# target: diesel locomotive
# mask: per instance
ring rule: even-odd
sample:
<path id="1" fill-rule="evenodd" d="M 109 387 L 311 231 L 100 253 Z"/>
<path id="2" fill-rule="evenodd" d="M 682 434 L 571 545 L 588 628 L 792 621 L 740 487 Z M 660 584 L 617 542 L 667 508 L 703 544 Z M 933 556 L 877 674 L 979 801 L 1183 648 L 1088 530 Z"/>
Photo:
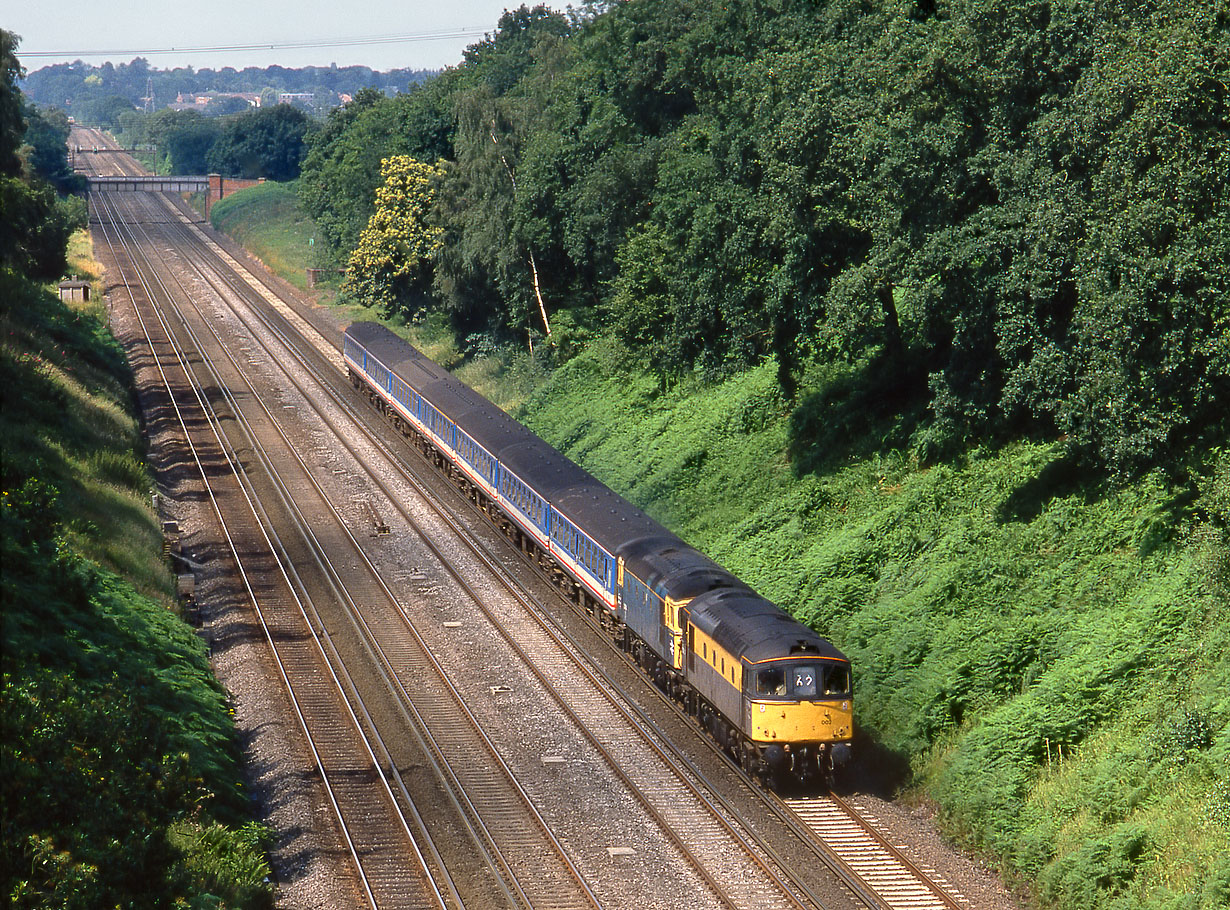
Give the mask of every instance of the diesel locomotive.
<path id="1" fill-rule="evenodd" d="M 354 323 L 345 331 L 344 354 L 351 382 L 478 505 L 528 557 L 540 563 L 580 607 L 590 612 L 658 685 L 688 711 L 749 772 L 778 779 L 825 777 L 849 756 L 853 729 L 850 661 L 832 645 L 592 477 L 511 417 L 384 327 L 373 323 Z"/>

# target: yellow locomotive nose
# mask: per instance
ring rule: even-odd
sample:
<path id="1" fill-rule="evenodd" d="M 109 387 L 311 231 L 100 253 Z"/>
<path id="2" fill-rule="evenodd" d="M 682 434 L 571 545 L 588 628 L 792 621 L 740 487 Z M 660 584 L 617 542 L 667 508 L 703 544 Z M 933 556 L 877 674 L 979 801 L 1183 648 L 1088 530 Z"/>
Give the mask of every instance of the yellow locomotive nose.
<path id="1" fill-rule="evenodd" d="M 845 741 L 849 739 L 853 724 L 848 702 L 824 702 L 802 701 L 796 702 L 765 701 L 753 702 L 750 711 L 751 723 L 750 738 L 757 742 L 785 742 L 808 743 Z"/>

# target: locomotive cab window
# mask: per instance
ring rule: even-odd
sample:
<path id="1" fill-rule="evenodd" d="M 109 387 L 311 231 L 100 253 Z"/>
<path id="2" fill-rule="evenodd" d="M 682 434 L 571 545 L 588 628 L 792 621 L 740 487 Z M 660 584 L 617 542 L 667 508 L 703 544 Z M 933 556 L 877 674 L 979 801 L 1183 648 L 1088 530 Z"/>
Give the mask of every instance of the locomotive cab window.
<path id="1" fill-rule="evenodd" d="M 791 681 L 791 688 L 793 696 L 801 698 L 810 698 L 815 696 L 817 691 L 817 675 L 815 666 L 796 666 L 790 671 Z"/>
<path id="2" fill-rule="evenodd" d="M 850 690 L 850 676 L 848 668 L 841 666 L 832 666 L 825 669 L 823 695 L 834 697 L 848 697 Z"/>
<path id="3" fill-rule="evenodd" d="M 784 670 L 780 668 L 770 668 L 759 671 L 756 675 L 756 694 L 764 696 L 786 696 L 786 675 Z"/>

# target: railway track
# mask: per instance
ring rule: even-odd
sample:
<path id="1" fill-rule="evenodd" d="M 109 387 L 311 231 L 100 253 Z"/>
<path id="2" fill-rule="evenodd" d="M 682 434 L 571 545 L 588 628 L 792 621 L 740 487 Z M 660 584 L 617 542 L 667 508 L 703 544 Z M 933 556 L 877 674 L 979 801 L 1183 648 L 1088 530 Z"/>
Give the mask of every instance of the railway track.
<path id="1" fill-rule="evenodd" d="M 576 685 L 582 662 L 563 648 L 559 640 L 543 636 L 544 626 L 526 622 L 533 615 L 523 601 L 502 618 L 489 608 L 490 594 L 479 591 L 438 547 L 431 547 L 441 566 L 487 616 L 534 676 L 618 776 L 659 828 L 667 834 L 724 906 L 735 907 L 807 906 L 820 901 L 795 899 L 783 873 L 767 860 L 749 835 L 722 814 L 671 760 L 663 747 L 654 743 L 649 753 L 632 761 L 629 752 L 644 748 L 646 733 L 591 674 L 589 687 Z M 456 698 L 456 712 L 440 711 L 439 706 L 450 703 L 442 692 L 421 686 L 422 654 L 390 653 L 390 646 L 383 645 L 379 657 L 388 668 L 408 667 L 406 678 L 420 680 L 416 687 L 404 684 L 405 698 L 417 697 L 424 702 L 424 713 L 433 707 L 448 718 L 465 710 L 463 700 Z M 389 609 L 363 610 L 370 629 L 388 623 Z M 372 641 L 399 642 L 396 628 L 371 633 Z M 467 774 L 473 777 L 499 757 L 495 756 L 457 774 L 459 781 Z M 352 595 L 356 603 L 378 603 L 376 593 L 359 590 Z M 402 517 L 424 540 L 431 534 L 405 512 Z M 482 791 L 487 813 L 493 813 L 497 804 L 486 784 Z M 474 750 L 452 743 L 442 753 L 468 755 Z M 385 491 L 392 510 L 400 512 L 401 495 Z M 400 614 L 412 636 L 418 635 L 404 610 Z M 351 434 L 348 428 L 340 428 L 337 436 L 344 440 Z M 448 680 L 446 672 L 437 667 L 437 678 Z M 396 600 L 385 591 L 389 604 Z M 491 827 L 501 825 L 498 815 Z M 464 540 L 464 531 L 453 528 Z M 371 577 L 380 577 L 372 566 Z M 206 265 L 196 264 L 203 274 Z M 354 553 L 363 559 L 360 547 Z"/>
<path id="2" fill-rule="evenodd" d="M 389 753 L 384 743 L 364 730 L 364 720 L 347 697 L 346 681 L 335 673 L 328 658 L 329 646 L 318 634 L 303 635 L 305 605 L 295 586 L 291 569 L 278 559 L 276 542 L 269 537 L 241 463 L 226 437 L 223 420 L 194 374 L 191 350 L 185 350 L 157 298 L 167 295 L 167 288 L 140 266 L 142 255 L 115 219 L 108 200 L 100 199 L 97 214 L 104 240 L 129 287 L 140 290 L 133 303 L 161 379 L 166 402 L 175 413 L 186 454 L 196 466 L 304 736 L 352 860 L 363 899 L 370 906 L 446 907 L 445 894 L 435 883 L 448 878 L 430 867 L 410 831 L 408 818 L 397 811 L 385 770 Z"/>
<path id="3" fill-rule="evenodd" d="M 596 906 L 596 901 L 577 869 L 501 762 L 495 749 L 451 690 L 446 673 L 421 641 L 406 635 L 406 624 L 398 619 L 400 606 L 373 573 L 354 573 L 353 565 L 363 553 L 338 517 L 324 490 L 312 478 L 310 469 L 296 456 L 287 461 L 278 444 L 294 454 L 294 443 L 286 436 L 273 409 L 255 389 L 236 391 L 246 367 L 215 328 L 213 314 L 196 310 L 193 329 L 183 320 L 194 356 L 209 364 L 209 382 L 218 389 L 230 389 L 226 396 L 230 412 L 242 422 L 244 455 L 235 454 L 259 469 L 244 472 L 255 502 L 281 502 L 299 539 L 275 541 L 274 547 L 308 603 L 300 612 L 313 635 L 325 640 L 319 649 L 331 658 L 332 671 L 345 679 L 347 693 L 358 714 L 371 718 L 363 696 L 344 668 L 355 661 L 352 654 L 343 660 L 335 644 L 338 607 L 326 618 L 318 596 L 309 599 L 307 590 L 332 591 L 366 651 L 363 657 L 379 668 L 380 682 L 402 711 L 403 728 L 416 736 L 441 777 L 449 778 L 461 800 L 459 808 L 470 816 L 475 852 L 489 857 L 490 867 L 505 886 L 509 905 L 559 908 Z M 391 761 L 385 769 L 403 801 L 409 800 L 407 782 Z M 288 686 L 313 677 L 310 666 L 287 676 Z M 380 837 L 369 837 L 366 850 L 379 853 L 383 848 Z M 102 203 L 135 206 L 150 200 L 106 200 Z M 228 363 L 211 362 L 206 351 L 217 351 Z M 139 211 L 122 220 L 141 221 Z M 192 301 L 185 287 L 180 299 Z M 264 519 L 269 529 L 279 523 Z M 273 486 L 257 494 L 256 487 Z M 398 905 L 380 900 L 378 906 Z"/>
<path id="4" fill-rule="evenodd" d="M 70 132 L 69 145 L 71 150 L 80 149 L 80 153 L 71 155 L 71 164 L 80 172 L 89 176 L 141 176 L 147 173 L 144 168 L 129 155 L 120 152 L 120 146 L 108 133 L 96 129 L 74 126 Z M 94 149 L 103 150 L 107 154 L 97 154 Z"/>
<path id="5" fill-rule="evenodd" d="M 934 872 L 920 868 L 905 855 L 904 850 L 885 841 L 867 815 L 834 794 L 804 798 L 786 798 L 781 800 L 787 810 L 819 838 L 850 868 L 855 871 L 886 907 L 925 910 L 951 910 L 970 907 L 970 903 L 955 892 Z"/>
<path id="6" fill-rule="evenodd" d="M 505 642 L 520 648 L 521 659 L 560 708 L 590 738 L 590 746 L 624 782 L 649 817 L 673 838 L 674 844 L 703 879 L 721 906 L 825 906 L 820 896 L 806 884 L 793 878 L 768 844 L 751 835 L 727 800 L 719 798 L 693 765 L 681 759 L 665 737 L 639 709 L 622 707 L 633 699 L 610 697 L 618 688 L 610 677 L 589 669 L 595 661 L 572 640 L 551 626 L 501 564 L 506 556 L 488 548 L 485 559 L 512 602 L 485 614 Z M 784 801 L 776 809 L 804 838 L 826 841 L 819 854 L 826 864 L 845 867 L 847 886 L 868 906 L 897 907 L 966 906 L 897 857 L 881 837 L 875 847 L 855 848 L 832 816 L 819 813 L 821 798 Z M 228 304 L 234 317 L 246 322 L 253 338 L 266 334 L 280 339 L 260 352 L 238 349 L 248 360 L 299 358 L 303 371 L 339 362 L 335 340 L 310 331 L 308 341 L 294 338 L 307 324 L 267 289 L 258 292 L 226 275 L 237 263 L 212 243 L 189 255 L 201 281 Z M 409 651 L 399 642 L 398 628 L 376 628 L 392 614 L 401 616 L 401 639 L 418 636 L 401 599 L 377 580 L 390 571 L 369 560 L 366 575 L 373 580 L 344 596 L 351 604 L 372 658 L 385 668 L 386 683 L 411 713 L 424 714 L 423 702 L 415 707 L 413 690 L 422 689 L 430 706 L 446 696 L 445 689 L 422 684 L 434 659 L 432 644 L 422 637 L 416 650 Z M 404 491 L 373 474 L 364 485 L 379 490 L 379 507 L 368 497 L 361 509 L 333 508 L 336 527 L 382 521 L 395 511 L 399 522 L 427 538 L 422 518 L 399 507 Z M 477 828 L 487 829 L 488 822 L 479 818 L 478 806 L 499 803 L 477 780 L 475 769 L 450 765 L 442 756 L 459 750 L 445 738 L 436 750 L 442 759 L 437 774 L 451 778 L 463 792 L 462 778 L 473 779 L 466 811 Z M 183 213 L 160 201 L 157 209 L 144 207 L 134 220 L 164 221 L 170 233 L 185 239 L 195 230 Z M 329 584 L 340 591 L 354 586 L 349 565 L 366 560 L 364 548 L 350 532 L 352 555 L 346 569 L 320 567 Z M 573 906 L 551 903 L 559 894 L 528 893 L 513 884 L 512 901 L 525 906 Z M 363 425 L 334 377 L 318 379 L 357 426 Z M 384 450 L 388 463 L 405 465 L 403 458 L 369 434 L 366 451 L 354 450 L 360 464 L 370 456 L 370 447 Z M 481 610 L 494 600 L 484 586 L 471 586 L 464 570 L 453 574 L 470 589 L 473 602 Z M 306 540 L 324 524 L 314 515 L 301 510 L 296 521 Z M 316 561 L 339 545 L 340 541 L 319 539 L 305 546 Z M 505 879 L 516 882 L 518 861 L 494 860 L 492 864 Z M 626 760 L 632 749 L 661 753 L 651 762 Z M 227 348 L 221 335 L 215 335 L 212 344 L 194 343 L 190 348 L 199 357 L 201 347 Z M 294 499 L 299 484 L 282 483 L 280 496 Z M 194 322 L 205 328 L 218 318 L 200 311 Z M 583 692 L 575 684 L 578 672 L 591 680 Z M 296 545 L 278 544 L 284 559 L 296 551 Z M 326 637 L 316 647 L 321 652 L 337 651 Z M 363 605 L 382 602 L 392 609 L 364 611 Z M 729 856 L 733 848 L 745 858 L 735 863 L 717 856 Z M 242 372 L 246 366 L 232 356 L 230 372 Z M 882 870 L 893 865 L 906 870 L 898 878 Z M 437 666 L 434 677 L 448 683 L 448 672 Z M 278 424 L 277 415 L 266 408 L 267 423 Z M 685 811 L 679 794 L 690 789 Z M 301 473 L 310 476 L 313 468 L 301 462 Z M 555 879 L 538 868 L 536 872 L 554 885 Z M 435 557 L 445 566 L 450 559 L 438 552 Z M 252 321 L 261 310 L 272 310 L 260 316 L 259 327 Z M 259 458 L 267 472 L 272 459 Z M 496 812 L 493 830 L 503 826 Z M 303 391 L 303 401 L 312 401 L 312 393 Z M 870 860 L 867 849 L 882 852 Z M 321 628 L 326 623 L 317 615 L 314 621 Z M 348 439 L 352 428 L 337 434 Z M 357 684 L 337 683 L 342 690 Z M 211 377 L 220 386 L 220 373 Z M 491 832 L 487 844 L 498 840 Z M 457 528 L 464 538 L 473 535 Z M 105 156 L 108 161 L 126 156 Z M 329 498 L 319 489 L 320 500 Z M 500 756 L 493 744 L 491 755 Z"/>

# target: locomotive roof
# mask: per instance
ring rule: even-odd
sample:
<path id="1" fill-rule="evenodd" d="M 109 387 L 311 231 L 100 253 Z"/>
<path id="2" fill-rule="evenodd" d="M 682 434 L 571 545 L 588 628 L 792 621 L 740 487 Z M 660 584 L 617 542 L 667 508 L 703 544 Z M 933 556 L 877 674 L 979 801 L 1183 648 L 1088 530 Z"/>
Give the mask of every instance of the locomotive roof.
<path id="1" fill-rule="evenodd" d="M 748 587 L 745 583 L 710 558 L 672 534 L 662 536 L 649 536 L 636 539 L 622 545 L 616 555 L 623 557 L 627 568 L 660 596 L 682 601 L 722 587 Z"/>
<path id="2" fill-rule="evenodd" d="M 845 656 L 829 642 L 785 613 L 774 604 L 747 588 L 724 588 L 696 596 L 688 606 L 691 622 L 724 648 L 752 663 L 778 658 L 807 657 L 846 660 Z"/>

